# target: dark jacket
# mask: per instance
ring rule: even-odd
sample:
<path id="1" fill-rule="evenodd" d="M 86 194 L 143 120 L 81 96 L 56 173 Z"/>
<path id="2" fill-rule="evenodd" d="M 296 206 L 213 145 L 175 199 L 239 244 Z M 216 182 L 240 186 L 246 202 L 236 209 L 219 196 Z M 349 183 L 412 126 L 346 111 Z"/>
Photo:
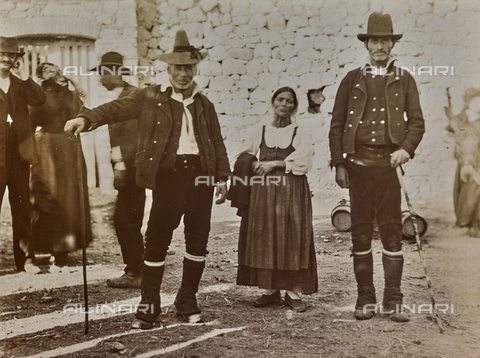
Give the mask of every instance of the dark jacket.
<path id="1" fill-rule="evenodd" d="M 91 110 L 85 108 L 80 111 L 79 117 L 85 117 L 91 121 L 92 129 L 104 124 L 120 122 L 137 118 L 139 134 L 135 163 L 136 167 L 136 181 L 138 186 L 149 189 L 155 189 L 155 176 L 166 147 L 173 120 L 169 102 L 171 98 L 171 87 L 162 93 L 159 85 L 138 89 L 126 97 L 120 98 Z M 194 97 L 194 102 L 189 106 L 194 106 L 191 111 L 194 115 L 193 120 L 196 141 L 199 147 L 201 161 L 204 162 L 209 176 L 215 176 L 216 180 L 222 179 L 226 180 L 230 174 L 230 167 L 217 116 L 213 105 L 202 93 L 197 93 Z"/>
<path id="2" fill-rule="evenodd" d="M 30 78 L 24 81 L 11 74 L 10 79 L 9 97 L 11 98 L 11 107 L 10 112 L 16 131 L 20 156 L 23 161 L 32 164 L 35 158 L 33 132 L 34 134 L 34 128 L 31 122 L 29 114 L 28 105 L 35 107 L 42 105 L 45 101 L 46 97 L 41 87 Z M 7 114 L 6 97 L 0 90 L 0 122 L 2 126 L 0 130 L 0 166 L 5 166 L 6 125 Z"/>
<path id="3" fill-rule="evenodd" d="M 388 119 L 388 133 L 393 144 L 407 151 L 413 159 L 414 152 L 421 140 L 425 131 L 424 119 L 420 104 L 419 95 L 415 82 L 411 74 L 393 65 L 387 79 L 385 88 L 386 102 L 386 115 Z M 363 117 L 368 95 L 364 78 L 362 72 L 362 68 L 358 68 L 349 72 L 340 84 L 336 95 L 334 108 L 332 114 L 329 136 L 331 156 L 330 166 L 345 162 L 343 154 L 353 154 L 355 150 L 355 139 L 358 126 Z"/>
<path id="4" fill-rule="evenodd" d="M 134 166 L 138 137 L 137 119 L 132 119 L 119 123 L 109 124 L 109 128 L 110 142 L 112 147 L 119 146 L 126 169 L 128 173 L 127 176 L 130 177 L 130 171 L 134 177 L 135 170 Z M 122 98 L 137 90 L 137 87 L 131 85 L 125 82 L 125 86 L 118 98 Z"/>
<path id="5" fill-rule="evenodd" d="M 243 210 L 248 209 L 250 197 L 251 190 L 251 186 L 249 184 L 245 185 L 242 184 L 241 181 L 237 181 L 229 188 L 227 199 L 231 201 L 231 206 L 238 208 L 237 213 L 238 216 L 242 216 Z M 234 166 L 233 177 L 237 177 L 243 180 L 246 178 L 250 179 L 254 174 L 252 167 L 252 163 L 258 159 L 254 155 L 247 153 L 242 153 L 235 162 Z"/>

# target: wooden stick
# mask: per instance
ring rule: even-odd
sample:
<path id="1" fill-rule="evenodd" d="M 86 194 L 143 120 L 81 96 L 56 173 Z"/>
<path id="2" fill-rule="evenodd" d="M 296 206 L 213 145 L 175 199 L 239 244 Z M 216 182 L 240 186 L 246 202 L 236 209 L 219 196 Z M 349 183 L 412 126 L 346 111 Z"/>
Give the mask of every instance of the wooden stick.
<path id="1" fill-rule="evenodd" d="M 436 307 L 436 303 L 432 286 L 431 281 L 429 277 L 425 258 L 423 252 L 422 246 L 418 229 L 416 216 L 403 180 L 403 175 L 402 171 L 401 166 L 397 166 L 396 170 L 399 182 L 404 194 L 409 210 L 411 216 L 410 217 L 412 221 L 415 235 L 416 243 L 418 248 L 418 252 L 425 272 L 425 277 L 429 291 L 431 301 L 433 305 L 433 312 L 435 319 L 440 331 L 440 333 L 444 333 L 443 325 L 441 320 L 437 312 Z"/>

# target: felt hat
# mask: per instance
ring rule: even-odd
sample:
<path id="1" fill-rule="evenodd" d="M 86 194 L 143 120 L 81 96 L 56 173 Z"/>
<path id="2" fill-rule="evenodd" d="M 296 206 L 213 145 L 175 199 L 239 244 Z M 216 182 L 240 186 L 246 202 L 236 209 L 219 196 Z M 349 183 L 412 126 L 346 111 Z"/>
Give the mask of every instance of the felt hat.
<path id="1" fill-rule="evenodd" d="M 367 33 L 362 33 L 357 35 L 358 39 L 363 42 L 367 40 L 371 37 L 390 37 L 394 40 L 399 40 L 404 34 L 393 34 L 393 26 L 391 16 L 388 14 L 381 14 L 374 11 L 369 17 L 367 27 Z"/>
<path id="2" fill-rule="evenodd" d="M 0 36 L 0 52 L 13 53 L 17 54 L 18 56 L 22 56 L 26 53 L 22 51 L 19 51 L 18 46 L 17 39 L 12 37 L 6 37 Z"/>
<path id="3" fill-rule="evenodd" d="M 190 44 L 185 30 L 182 29 L 177 31 L 174 44 L 173 52 L 162 54 L 158 56 L 158 59 L 169 64 L 196 64 L 203 60 L 207 56 L 207 52 L 201 52 Z"/>
<path id="4" fill-rule="evenodd" d="M 90 71 L 102 73 L 110 73 L 120 71 L 122 75 L 133 75 L 129 67 L 124 66 L 123 60 L 123 56 L 116 52 L 108 52 L 103 55 L 101 59 L 100 65 L 90 69 Z M 102 67 L 107 68 L 112 71 L 102 71 Z"/>

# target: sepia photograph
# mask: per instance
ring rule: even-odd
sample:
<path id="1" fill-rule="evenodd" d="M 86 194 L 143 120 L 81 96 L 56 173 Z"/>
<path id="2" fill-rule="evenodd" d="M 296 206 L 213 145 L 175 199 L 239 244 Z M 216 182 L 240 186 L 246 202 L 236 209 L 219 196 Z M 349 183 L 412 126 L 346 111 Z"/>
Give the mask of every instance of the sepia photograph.
<path id="1" fill-rule="evenodd" d="M 0 0 L 0 358 L 163 357 L 193 358 L 296 357 L 433 357 L 480 358 L 480 3 L 474 0 Z"/>

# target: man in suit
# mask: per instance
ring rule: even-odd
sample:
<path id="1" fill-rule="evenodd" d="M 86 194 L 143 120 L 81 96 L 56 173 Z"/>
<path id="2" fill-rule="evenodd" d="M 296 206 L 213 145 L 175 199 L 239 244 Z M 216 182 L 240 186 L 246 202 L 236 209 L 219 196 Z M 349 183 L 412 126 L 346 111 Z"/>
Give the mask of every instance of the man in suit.
<path id="1" fill-rule="evenodd" d="M 9 200 L 11 208 L 14 254 L 17 270 L 33 273 L 41 272 L 34 264 L 34 255 L 33 251 L 31 226 L 29 184 L 30 166 L 33 162 L 35 157 L 33 136 L 34 130 L 29 116 L 28 105 L 36 107 L 41 105 L 47 100 L 41 87 L 32 80 L 24 67 L 23 56 L 24 52 L 19 52 L 16 38 L 0 37 L 0 205 L 7 186 L 9 194 Z"/>
<path id="2" fill-rule="evenodd" d="M 144 263 L 142 274 L 142 298 L 131 328 L 151 329 L 161 312 L 159 293 L 165 266 L 166 255 L 175 229 L 184 215 L 186 249 L 183 265 L 182 283 L 175 301 L 176 313 L 188 322 L 195 323 L 201 321 L 200 310 L 197 305 L 196 296 L 205 265 L 214 187 L 206 185 L 196 185 L 196 177 L 206 175 L 216 178 L 217 186 L 218 205 L 226 200 L 226 181 L 230 173 L 230 167 L 217 116 L 213 104 L 202 94 L 193 79 L 197 64 L 207 56 L 191 46 L 184 30 L 178 30 L 173 51 L 157 57 L 168 64 L 167 71 L 169 76 L 161 84 L 140 89 L 125 97 L 103 105 L 92 110 L 83 109 L 78 117 L 66 123 L 65 132 L 71 136 L 76 135 L 86 129 L 92 129 L 104 124 L 124 121 L 133 118 L 138 118 L 139 138 L 135 161 L 136 167 L 136 181 L 139 186 L 153 190 L 153 201 L 146 233 Z"/>
<path id="3" fill-rule="evenodd" d="M 395 58 L 390 54 L 394 44 L 401 38 L 403 34 L 394 34 L 392 20 L 389 14 L 381 14 L 373 12 L 368 19 L 367 34 L 357 34 L 358 39 L 364 43 L 369 55 L 364 65 L 349 72 L 342 81 L 338 89 L 333 110 L 329 135 L 331 158 L 331 166 L 336 168 L 336 183 L 343 188 L 349 188 L 351 206 L 353 255 L 354 274 L 357 282 L 358 294 L 354 315 L 357 320 L 371 319 L 377 302 L 373 280 L 373 267 L 372 242 L 374 221 L 376 217 L 383 248 L 382 259 L 385 283 L 382 307 L 382 313 L 389 314 L 390 319 L 399 322 L 405 322 L 410 319 L 403 309 L 403 295 L 401 291 L 401 281 L 403 268 L 401 206 L 401 190 L 396 167 L 405 163 L 411 159 L 424 134 L 425 125 L 418 92 L 415 81 L 411 75 L 395 65 Z"/>
<path id="4" fill-rule="evenodd" d="M 110 143 L 112 148 L 111 155 L 114 173 L 114 187 L 118 192 L 114 217 L 114 223 L 115 229 L 125 265 L 124 274 L 117 278 L 107 279 L 107 283 L 110 287 L 123 288 L 141 288 L 141 273 L 140 269 L 143 262 L 143 237 L 141 233 L 145 202 L 145 189 L 137 186 L 135 180 L 135 169 L 134 162 L 138 137 L 137 120 L 132 119 L 124 122 L 109 124 Z M 110 92 L 112 100 L 125 97 L 137 89 L 123 80 L 122 75 L 131 75 L 131 70 L 123 65 L 123 56 L 116 52 L 108 52 L 102 56 L 100 65 L 92 69 L 100 74 L 100 83 Z"/>

